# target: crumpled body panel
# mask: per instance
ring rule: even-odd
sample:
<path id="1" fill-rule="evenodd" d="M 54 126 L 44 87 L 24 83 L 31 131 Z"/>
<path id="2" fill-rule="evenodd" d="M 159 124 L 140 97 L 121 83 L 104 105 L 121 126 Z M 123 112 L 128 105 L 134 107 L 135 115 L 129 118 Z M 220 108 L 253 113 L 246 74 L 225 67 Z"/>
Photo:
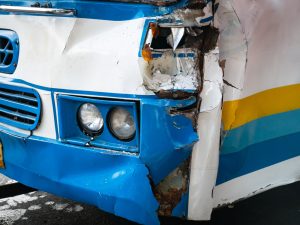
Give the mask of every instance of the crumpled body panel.
<path id="1" fill-rule="evenodd" d="M 73 147 L 44 139 L 35 138 L 25 139 L 14 137 L 1 133 L 1 138 L 5 151 L 4 155 L 6 168 L 0 172 L 19 181 L 24 184 L 61 196 L 94 205 L 101 209 L 143 224 L 159 224 L 155 211 L 159 205 L 153 196 L 149 180 L 148 179 L 149 172 L 145 166 L 136 156 L 124 155 L 108 154 L 103 151 Z"/>

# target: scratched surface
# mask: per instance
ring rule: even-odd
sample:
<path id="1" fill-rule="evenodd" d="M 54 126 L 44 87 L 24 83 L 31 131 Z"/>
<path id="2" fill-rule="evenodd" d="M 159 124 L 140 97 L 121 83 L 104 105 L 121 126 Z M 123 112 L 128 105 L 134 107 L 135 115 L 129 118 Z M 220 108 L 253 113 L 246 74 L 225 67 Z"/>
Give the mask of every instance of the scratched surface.
<path id="1" fill-rule="evenodd" d="M 94 207 L 64 199 L 42 192 L 37 191 L 2 199 L 0 199 L 0 225 L 41 225 L 45 224 L 50 225 L 133 225 L 135 224 L 125 220 L 103 212 Z M 225 208 L 214 211 L 211 222 L 185 222 L 178 219 L 161 218 L 162 225 L 228 225 L 263 225 L 267 224 L 278 225 L 300 225 L 300 182 L 289 185 L 278 188 L 256 196 L 250 199 Z M 1 184 L 9 184 L 13 182 L 0 176 L 0 180 Z"/>

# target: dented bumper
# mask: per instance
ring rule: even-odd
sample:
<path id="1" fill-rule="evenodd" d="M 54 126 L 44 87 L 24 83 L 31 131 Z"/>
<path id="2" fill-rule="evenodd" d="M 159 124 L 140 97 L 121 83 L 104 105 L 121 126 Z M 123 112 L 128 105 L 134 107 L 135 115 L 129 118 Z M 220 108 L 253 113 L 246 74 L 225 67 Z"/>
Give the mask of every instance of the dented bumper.
<path id="1" fill-rule="evenodd" d="M 4 133 L 0 133 L 0 137 L 3 145 L 6 170 L 2 168 L 1 173 L 17 180 L 26 185 L 52 193 L 63 197 L 72 199 L 94 205 L 105 211 L 110 212 L 116 215 L 144 224 L 157 224 L 158 222 L 155 212 L 158 206 L 158 204 L 153 196 L 148 176 L 148 170 L 138 157 L 130 155 L 126 155 L 108 154 L 101 151 L 72 146 L 45 139 L 33 138 L 24 139 L 11 136 Z"/>
<path id="2" fill-rule="evenodd" d="M 142 224 L 159 224 L 157 213 L 159 205 L 153 190 L 162 180 L 190 156 L 193 145 L 198 139 L 191 120 L 183 114 L 173 112 L 177 110 L 194 104 L 196 99 L 174 100 L 145 98 L 139 100 L 139 130 L 140 145 L 138 153 L 132 153 L 88 146 L 81 146 L 64 142 L 64 140 L 57 140 L 34 136 L 20 137 L 9 130 L 0 128 L 0 137 L 3 147 L 3 155 L 5 166 L 0 172 L 26 185 L 55 194 L 59 196 L 94 205 L 103 210 Z"/>

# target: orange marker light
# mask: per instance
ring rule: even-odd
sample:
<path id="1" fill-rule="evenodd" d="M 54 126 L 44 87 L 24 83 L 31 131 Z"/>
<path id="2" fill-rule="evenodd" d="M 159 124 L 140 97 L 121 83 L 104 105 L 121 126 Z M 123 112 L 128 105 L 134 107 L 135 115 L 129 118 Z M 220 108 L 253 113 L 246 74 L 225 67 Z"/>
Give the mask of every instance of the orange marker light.
<path id="1" fill-rule="evenodd" d="M 146 44 L 142 50 L 142 56 L 145 61 L 149 62 L 153 59 L 151 51 L 150 44 Z"/>
<path id="2" fill-rule="evenodd" d="M 157 37 L 159 34 L 159 28 L 157 24 L 155 23 L 150 23 L 150 26 L 152 33 L 153 38 L 157 38 Z"/>

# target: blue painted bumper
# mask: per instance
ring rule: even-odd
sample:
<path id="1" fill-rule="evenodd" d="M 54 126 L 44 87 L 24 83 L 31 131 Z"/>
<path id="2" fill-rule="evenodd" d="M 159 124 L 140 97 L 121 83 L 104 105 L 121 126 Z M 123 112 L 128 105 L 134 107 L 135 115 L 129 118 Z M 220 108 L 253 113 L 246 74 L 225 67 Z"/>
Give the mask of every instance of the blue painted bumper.
<path id="1" fill-rule="evenodd" d="M 3 145 L 4 157 L 6 169 L 2 169 L 0 172 L 26 185 L 39 189 L 67 198 L 97 206 L 103 210 L 142 224 L 159 224 L 156 212 L 158 204 L 152 192 L 148 177 L 148 170 L 136 155 L 123 155 L 101 150 L 74 146 L 64 144 L 51 140 L 32 137 L 25 139 L 12 136 L 0 131 L 0 137 Z"/>
<path id="2" fill-rule="evenodd" d="M 3 145 L 5 168 L 0 170 L 0 172 L 26 185 L 67 198 L 97 206 L 103 210 L 142 224 L 160 224 L 157 215 L 158 203 L 152 191 L 151 184 L 156 185 L 190 156 L 193 145 L 198 139 L 191 120 L 186 117 L 180 110 L 194 105 L 197 100 L 193 97 L 183 100 L 161 99 L 154 97 L 136 97 L 126 100 L 132 102 L 138 107 L 136 121 L 139 126 L 137 152 L 132 153 L 119 151 L 112 151 L 109 145 L 105 149 L 98 146 L 90 147 L 68 143 L 64 137 L 60 136 L 61 141 L 33 136 L 25 137 L 7 130 L 0 126 L 0 139 Z M 69 118 L 73 118 L 71 114 L 77 115 L 76 107 L 68 113 L 53 115 L 60 121 L 60 125 Z M 72 97 L 74 101 L 84 100 L 85 102 L 96 101 L 92 98 Z M 64 102 L 59 105 L 59 113 L 64 108 L 69 108 L 69 105 Z M 75 118 L 71 126 L 67 126 L 72 132 L 77 124 Z M 99 136 L 99 141 L 105 137 Z M 70 115 L 66 119 L 65 115 Z"/>

